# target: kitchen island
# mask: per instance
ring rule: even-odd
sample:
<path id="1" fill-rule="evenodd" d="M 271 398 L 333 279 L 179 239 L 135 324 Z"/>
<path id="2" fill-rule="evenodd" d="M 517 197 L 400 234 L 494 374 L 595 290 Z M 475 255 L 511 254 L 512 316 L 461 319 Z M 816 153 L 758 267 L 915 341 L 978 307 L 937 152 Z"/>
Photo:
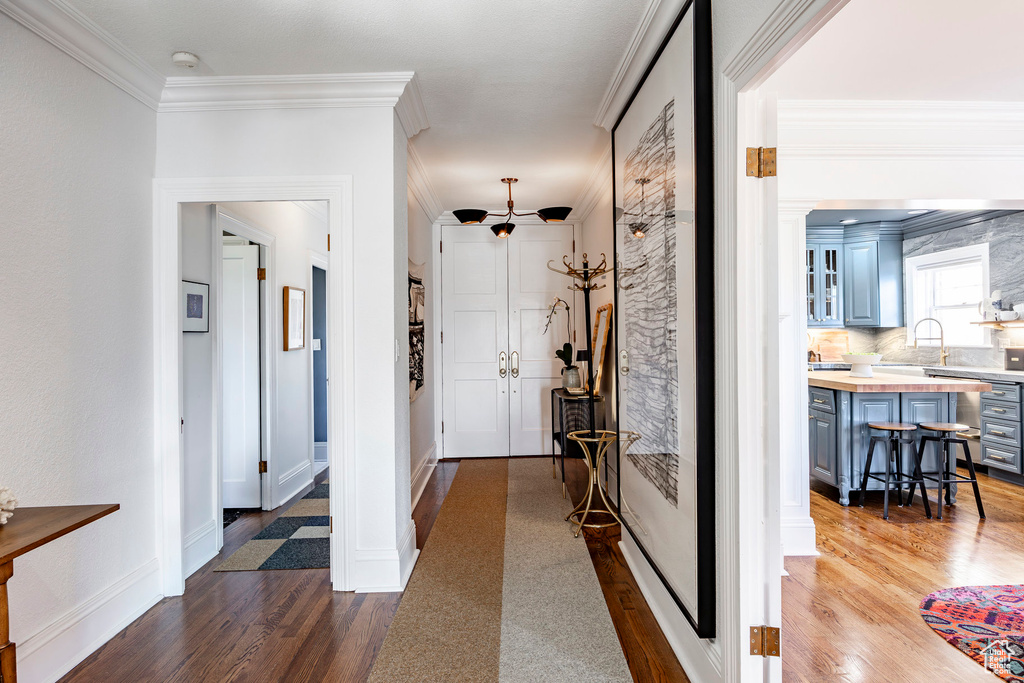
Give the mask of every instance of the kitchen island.
<path id="1" fill-rule="evenodd" d="M 867 426 L 869 422 L 956 422 L 957 394 L 967 392 L 975 393 L 991 391 L 992 384 L 978 380 L 888 375 L 880 367 L 872 378 L 850 377 L 850 371 L 808 371 L 809 403 L 810 469 L 812 476 L 840 489 L 840 505 L 849 505 L 851 491 L 859 491 L 872 430 Z M 924 470 L 931 473 L 940 469 L 937 448 L 930 447 L 922 456 Z M 872 465 L 872 473 L 885 474 L 885 458 L 876 457 Z M 910 450 L 901 455 L 905 473 L 914 471 Z M 880 481 L 869 479 L 868 490 L 878 490 L 885 487 Z M 950 492 L 955 503 L 956 488 L 955 483 Z M 955 468 L 955 454 L 951 454 L 951 466 Z M 980 453 L 971 452 L 977 463 Z"/>

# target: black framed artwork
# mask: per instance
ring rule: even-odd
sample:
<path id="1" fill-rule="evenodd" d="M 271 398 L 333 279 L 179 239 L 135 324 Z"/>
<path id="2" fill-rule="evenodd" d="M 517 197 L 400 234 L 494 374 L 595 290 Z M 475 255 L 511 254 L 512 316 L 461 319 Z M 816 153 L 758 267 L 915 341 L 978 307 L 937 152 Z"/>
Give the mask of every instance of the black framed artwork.
<path id="1" fill-rule="evenodd" d="M 209 333 L 209 285 L 192 281 L 182 280 L 182 331 L 194 333 Z"/>
<path id="2" fill-rule="evenodd" d="M 710 0 L 689 0 L 684 7 L 612 129 L 615 211 L 616 357 L 618 362 L 618 422 L 623 446 L 619 455 L 618 493 L 624 527 L 700 638 L 713 638 L 716 633 L 716 564 L 715 465 L 713 104 Z"/>

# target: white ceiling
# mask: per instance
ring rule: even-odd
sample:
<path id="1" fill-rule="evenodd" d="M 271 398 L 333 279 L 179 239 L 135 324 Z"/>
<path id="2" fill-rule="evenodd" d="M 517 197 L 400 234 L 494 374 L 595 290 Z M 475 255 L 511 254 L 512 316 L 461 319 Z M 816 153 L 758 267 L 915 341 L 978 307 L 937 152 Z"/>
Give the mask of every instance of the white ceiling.
<path id="1" fill-rule="evenodd" d="M 513 189 L 518 209 L 571 204 L 583 188 L 608 141 L 608 134 L 593 124 L 600 103 L 650 0 L 369 0 L 179 0 L 162 2 L 131 0 L 67 0 L 71 4 L 163 74 L 208 76 L 417 71 L 430 127 L 412 140 L 445 209 L 503 207 L 506 188 L 498 180 L 511 174 L 521 180 Z M 203 64 L 191 71 L 171 64 L 170 53 L 184 49 L 199 54 Z"/>
<path id="2" fill-rule="evenodd" d="M 1014 0 L 852 0 L 771 77 L 765 87 L 786 99 L 946 100 L 951 101 L 1024 101 L 1024 52 L 1020 48 L 1024 14 L 1024 2 Z"/>

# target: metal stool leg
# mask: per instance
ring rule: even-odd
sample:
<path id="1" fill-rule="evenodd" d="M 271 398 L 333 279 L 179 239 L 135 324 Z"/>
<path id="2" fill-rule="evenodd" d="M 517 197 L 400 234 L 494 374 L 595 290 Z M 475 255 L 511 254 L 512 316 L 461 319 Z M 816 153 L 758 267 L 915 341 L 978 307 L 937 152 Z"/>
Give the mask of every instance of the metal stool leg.
<path id="1" fill-rule="evenodd" d="M 885 440 L 886 448 L 886 464 L 883 513 L 883 519 L 888 520 L 889 500 L 890 486 L 892 471 L 892 455 L 891 440 Z"/>
<path id="2" fill-rule="evenodd" d="M 859 503 L 859 507 L 864 507 L 864 500 L 868 482 L 874 452 L 876 443 L 880 437 L 872 435 L 870 442 L 869 449 L 862 478 L 861 485 Z"/>
<path id="3" fill-rule="evenodd" d="M 918 483 L 920 484 L 923 503 L 927 518 L 931 519 L 932 515 L 923 473 L 922 457 L 912 439 L 910 442 L 911 452 L 915 466 L 913 477 L 916 480 L 911 483 L 908 507 L 912 506 L 915 488 Z"/>
<path id="4" fill-rule="evenodd" d="M 985 519 L 985 514 L 974 464 L 968 445 L 967 441 L 957 439 L 953 443 L 959 443 L 963 449 L 975 496 L 980 519 Z"/>
<path id="5" fill-rule="evenodd" d="M 902 469 L 902 448 L 903 440 L 900 439 L 897 432 L 891 432 L 890 437 L 890 442 L 894 460 L 897 480 L 897 500 L 899 507 L 903 507 L 903 481 L 904 477 Z"/>

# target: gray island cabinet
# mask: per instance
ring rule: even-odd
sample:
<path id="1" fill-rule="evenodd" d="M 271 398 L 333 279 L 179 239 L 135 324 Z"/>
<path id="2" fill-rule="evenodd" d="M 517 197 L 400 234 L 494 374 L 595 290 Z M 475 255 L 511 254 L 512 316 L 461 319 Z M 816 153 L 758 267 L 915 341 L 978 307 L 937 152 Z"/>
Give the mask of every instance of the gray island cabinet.
<path id="1" fill-rule="evenodd" d="M 910 423 L 955 421 L 957 412 L 957 394 L 964 392 L 983 392 L 991 390 L 991 384 L 982 381 L 888 375 L 876 370 L 874 378 L 853 378 L 848 371 L 809 371 L 809 403 L 810 471 L 812 476 L 839 489 L 841 505 L 850 505 L 850 491 L 859 491 L 872 431 L 867 424 L 871 422 L 903 422 Z M 938 471 L 940 461 L 933 445 L 923 455 L 924 471 Z M 885 474 L 885 456 L 876 452 L 871 472 Z M 913 471 L 912 458 L 907 448 L 902 456 L 902 466 L 907 474 Z M 884 489 L 884 483 L 869 478 L 868 490 Z M 952 494 L 955 503 L 956 488 L 954 484 Z M 950 460 L 955 468 L 955 453 Z M 979 454 L 974 453 L 976 463 Z"/>

